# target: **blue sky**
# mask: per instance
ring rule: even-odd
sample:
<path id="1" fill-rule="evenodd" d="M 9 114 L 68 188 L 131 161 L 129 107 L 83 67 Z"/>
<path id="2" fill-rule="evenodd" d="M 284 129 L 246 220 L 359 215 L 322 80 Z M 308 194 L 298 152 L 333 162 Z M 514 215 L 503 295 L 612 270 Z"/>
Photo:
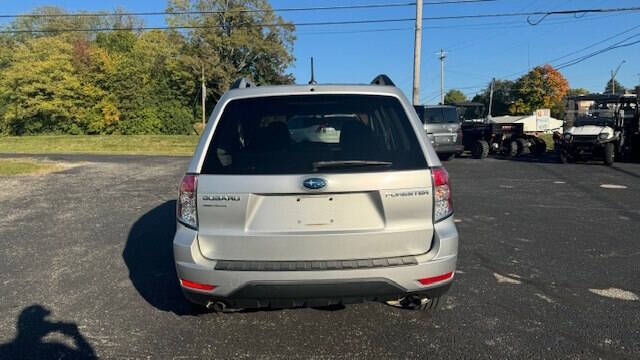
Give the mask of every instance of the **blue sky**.
<path id="1" fill-rule="evenodd" d="M 491 78 L 514 79 L 531 66 L 542 64 L 640 24 L 640 11 L 635 13 L 587 15 L 578 19 L 570 15 L 549 17 L 537 26 L 527 25 L 525 17 L 466 20 L 428 21 L 424 22 L 420 98 L 427 103 L 435 103 L 439 101 L 440 67 L 436 52 L 441 48 L 449 53 L 445 63 L 445 89 L 460 88 L 470 96 L 487 84 Z M 411 96 L 413 50 L 413 22 L 395 23 L 298 27 L 294 53 L 297 60 L 291 69 L 299 83 L 306 83 L 309 78 L 309 57 L 314 56 L 316 63 L 316 77 L 319 82 L 335 83 L 368 82 L 378 73 L 387 73 L 407 96 Z M 640 74 L 640 44 L 605 53 L 562 71 L 572 87 L 583 87 L 593 91 L 602 91 L 612 71 L 621 60 L 626 60 L 616 78 L 627 87 L 638 85 Z M 640 1 L 624 0 L 499 0 L 494 2 L 473 4 L 425 5 L 424 16 L 438 16 L 506 12 L 640 6 Z M 104 0 L 100 1 L 74 0 L 23 0 L 19 1 L 1 1 L 0 14 L 10 14 L 27 12 L 38 6 L 55 5 L 70 10 L 112 10 L 118 6 L 134 12 L 142 11 L 164 10 L 166 2 L 161 0 Z M 340 21 L 346 20 L 406 18 L 415 17 L 415 7 L 280 13 L 285 18 L 294 22 Z M 273 8 L 357 4 L 410 2 L 405 0 L 271 0 Z M 558 63 L 604 47 L 615 41 L 640 32 L 640 28 L 619 37 L 562 60 Z M 163 25 L 164 17 L 145 17 L 146 25 Z"/>

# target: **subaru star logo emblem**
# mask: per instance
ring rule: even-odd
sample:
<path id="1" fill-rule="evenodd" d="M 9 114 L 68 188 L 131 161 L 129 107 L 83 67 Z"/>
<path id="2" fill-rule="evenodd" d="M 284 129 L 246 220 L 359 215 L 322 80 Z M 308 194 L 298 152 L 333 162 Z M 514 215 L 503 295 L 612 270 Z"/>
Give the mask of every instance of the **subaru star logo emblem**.
<path id="1" fill-rule="evenodd" d="M 303 186 L 308 189 L 313 190 L 318 190 L 323 188 L 327 186 L 327 181 L 321 178 L 308 178 L 303 181 Z"/>

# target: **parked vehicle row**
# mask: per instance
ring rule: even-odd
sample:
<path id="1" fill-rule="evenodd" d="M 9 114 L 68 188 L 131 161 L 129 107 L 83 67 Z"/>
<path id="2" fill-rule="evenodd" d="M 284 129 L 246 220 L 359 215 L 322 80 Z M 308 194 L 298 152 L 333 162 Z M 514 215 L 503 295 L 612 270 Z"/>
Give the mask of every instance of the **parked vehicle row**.
<path id="1" fill-rule="evenodd" d="M 546 143 L 538 137 L 524 133 L 523 124 L 519 123 L 493 123 L 484 113 L 484 104 L 467 102 L 453 105 L 447 105 L 427 106 L 421 105 L 414 107 L 423 124 L 426 133 L 441 160 L 450 160 L 453 156 L 460 155 L 465 151 L 471 153 L 472 157 L 478 159 L 486 158 L 491 153 L 511 157 L 515 157 L 528 154 L 540 155 L 546 152 Z"/>
<path id="2" fill-rule="evenodd" d="M 553 137 L 555 152 L 562 163 L 600 159 L 607 165 L 611 165 L 616 161 L 640 159 L 640 94 L 640 86 L 634 94 L 596 94 L 572 97 L 567 100 L 567 116 L 564 133 L 555 132 Z M 525 133 L 523 123 L 512 123 L 494 122 L 484 113 L 484 105 L 480 103 L 465 102 L 449 106 L 414 106 L 423 123 L 424 129 L 434 148 L 443 161 L 468 151 L 474 159 L 484 159 L 490 154 L 497 154 L 509 158 L 531 154 L 539 157 L 547 152 L 547 143 L 536 134 Z M 584 111 L 584 103 L 589 104 L 588 111 Z"/>

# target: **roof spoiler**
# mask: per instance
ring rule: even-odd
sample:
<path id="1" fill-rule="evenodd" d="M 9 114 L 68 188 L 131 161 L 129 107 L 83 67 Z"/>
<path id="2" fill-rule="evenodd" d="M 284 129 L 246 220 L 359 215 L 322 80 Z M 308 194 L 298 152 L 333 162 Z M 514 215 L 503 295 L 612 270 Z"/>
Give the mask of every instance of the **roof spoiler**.
<path id="1" fill-rule="evenodd" d="M 231 85 L 231 89 L 240 89 L 251 88 L 256 87 L 256 85 L 246 78 L 243 77 L 238 79 Z"/>
<path id="2" fill-rule="evenodd" d="M 373 79 L 371 83 L 373 85 L 392 86 L 396 86 L 388 76 L 384 74 L 380 74 Z"/>

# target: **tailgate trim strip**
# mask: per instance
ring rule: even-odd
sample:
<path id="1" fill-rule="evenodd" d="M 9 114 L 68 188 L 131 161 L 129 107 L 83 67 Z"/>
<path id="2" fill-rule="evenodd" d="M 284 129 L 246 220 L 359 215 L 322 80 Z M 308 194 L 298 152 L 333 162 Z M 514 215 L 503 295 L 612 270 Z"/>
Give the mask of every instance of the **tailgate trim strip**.
<path id="1" fill-rule="evenodd" d="M 388 267 L 395 266 L 400 266 L 417 265 L 418 263 L 414 256 L 404 256 L 402 257 L 376 258 L 370 259 L 338 260 L 308 261 L 253 261 L 231 260 L 218 260 L 215 266 L 215 270 L 226 271 L 312 271 L 335 270 Z"/>

